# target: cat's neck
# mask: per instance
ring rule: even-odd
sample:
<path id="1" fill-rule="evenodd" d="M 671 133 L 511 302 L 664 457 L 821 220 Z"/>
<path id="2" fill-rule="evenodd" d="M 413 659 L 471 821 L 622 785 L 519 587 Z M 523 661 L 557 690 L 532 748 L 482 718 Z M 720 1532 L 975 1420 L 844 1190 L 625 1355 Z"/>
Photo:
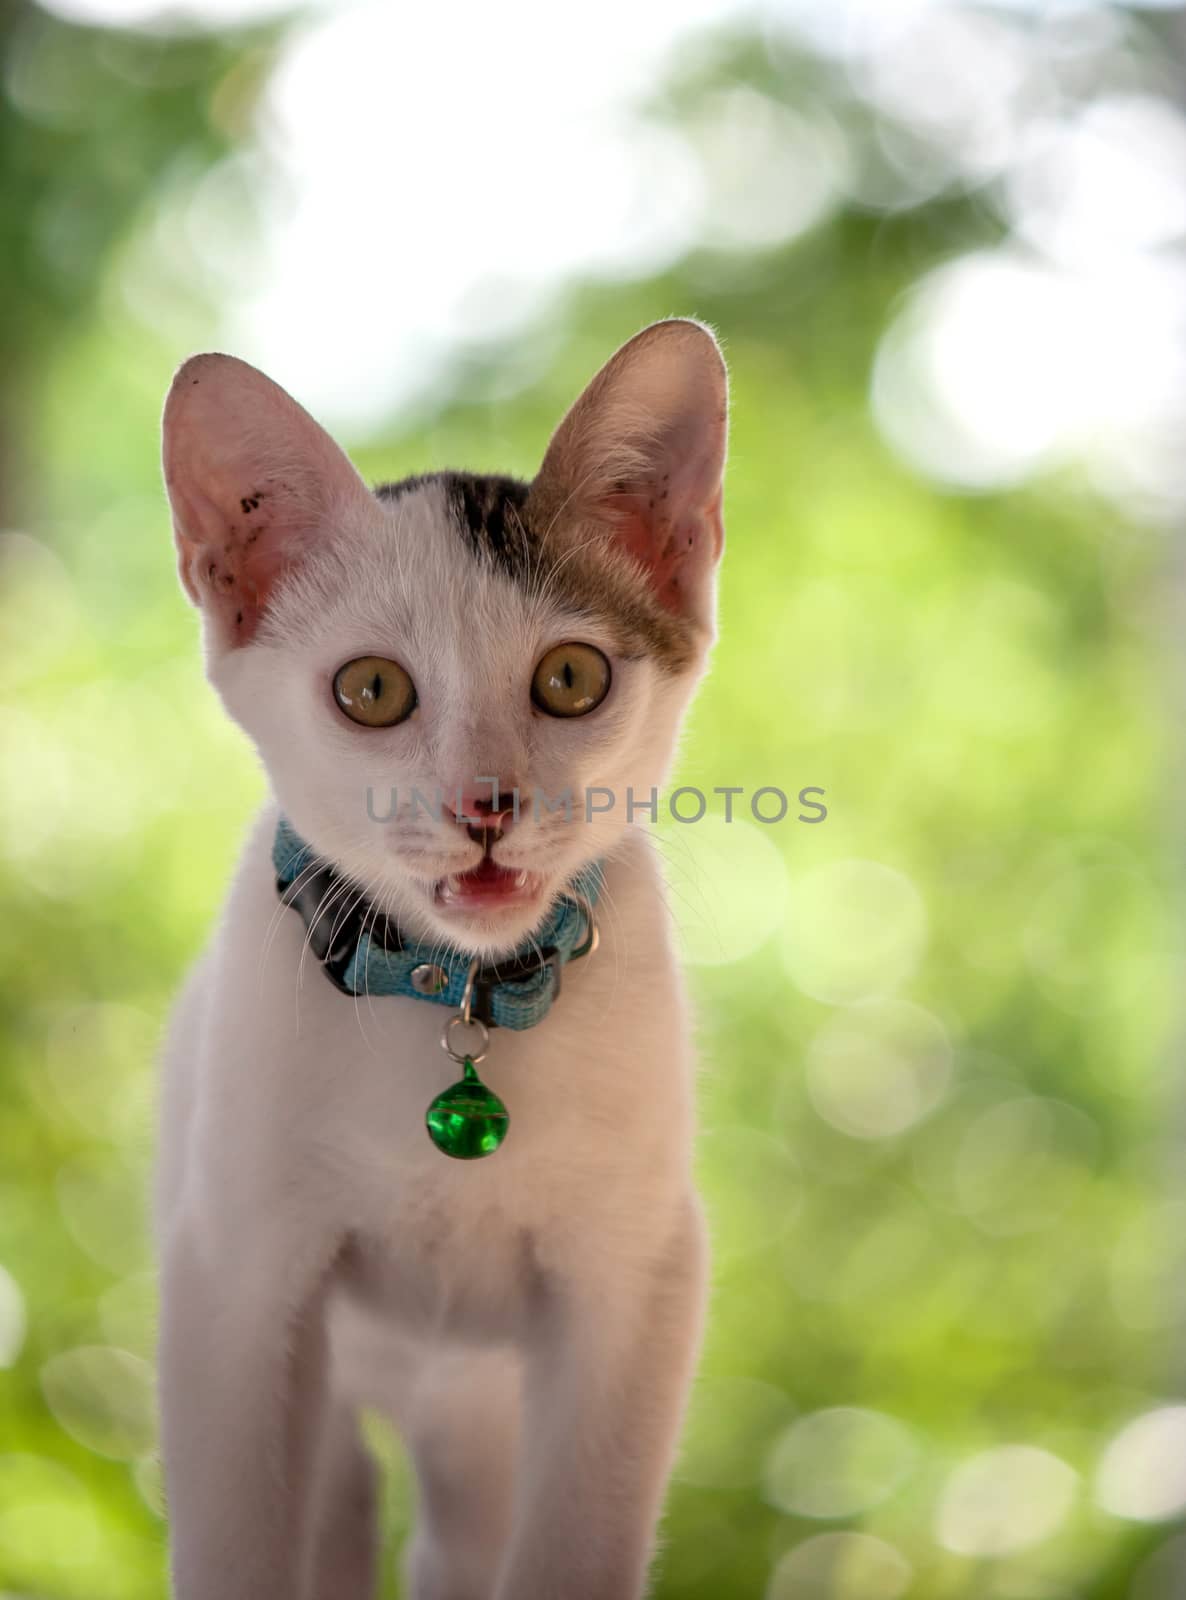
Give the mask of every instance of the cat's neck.
<path id="1" fill-rule="evenodd" d="M 592 862 L 576 873 L 553 898 L 542 920 L 516 948 L 494 960 L 469 951 L 443 949 L 439 940 L 420 941 L 400 928 L 335 863 L 318 855 L 282 814 L 277 819 L 271 851 L 279 900 L 301 918 L 307 932 L 307 945 L 330 982 L 347 995 L 397 995 L 465 1009 L 480 1021 L 521 1030 L 542 1021 L 559 994 L 563 966 L 592 954 L 600 940 L 596 914 L 605 876 L 602 862 Z"/>

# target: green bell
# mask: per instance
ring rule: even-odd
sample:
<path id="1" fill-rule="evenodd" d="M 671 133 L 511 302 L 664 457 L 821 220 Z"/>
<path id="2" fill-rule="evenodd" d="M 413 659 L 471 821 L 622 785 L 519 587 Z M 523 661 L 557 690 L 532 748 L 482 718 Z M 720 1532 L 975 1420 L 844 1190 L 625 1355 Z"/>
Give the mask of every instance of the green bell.
<path id="1" fill-rule="evenodd" d="M 426 1113 L 426 1123 L 429 1135 L 437 1148 L 450 1157 L 463 1160 L 477 1159 L 494 1153 L 504 1140 L 509 1126 L 509 1115 L 503 1103 L 480 1079 L 472 1058 L 466 1055 L 463 1066 L 463 1078 L 450 1086 L 432 1101 Z"/>

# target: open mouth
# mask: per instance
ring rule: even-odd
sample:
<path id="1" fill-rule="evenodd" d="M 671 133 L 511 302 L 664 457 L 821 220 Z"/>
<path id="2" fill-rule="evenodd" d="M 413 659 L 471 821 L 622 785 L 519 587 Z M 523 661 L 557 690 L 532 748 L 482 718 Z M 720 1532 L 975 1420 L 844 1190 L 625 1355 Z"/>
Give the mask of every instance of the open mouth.
<path id="1" fill-rule="evenodd" d="M 488 855 L 476 867 L 462 874 L 453 874 L 438 881 L 434 895 L 438 907 L 448 910 L 487 910 L 524 903 L 536 897 L 542 884 L 539 877 L 523 870 L 503 868 Z"/>

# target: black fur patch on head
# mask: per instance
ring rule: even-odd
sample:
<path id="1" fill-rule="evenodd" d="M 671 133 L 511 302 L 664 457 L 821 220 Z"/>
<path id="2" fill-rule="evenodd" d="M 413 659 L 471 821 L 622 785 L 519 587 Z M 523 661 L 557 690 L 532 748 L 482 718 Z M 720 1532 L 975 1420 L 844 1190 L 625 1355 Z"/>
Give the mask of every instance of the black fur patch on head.
<path id="1" fill-rule="evenodd" d="M 650 654 L 666 671 L 679 672 L 695 657 L 695 629 L 687 619 L 675 617 L 661 606 L 640 574 L 629 575 L 598 556 L 595 539 L 574 549 L 562 515 L 529 502 L 532 486 L 516 478 L 439 470 L 376 486 L 375 497 L 388 505 L 399 501 L 404 495 L 424 487 L 441 485 L 461 540 L 474 557 L 502 571 L 522 588 L 530 588 L 542 581 L 575 612 L 604 620 L 612 627 L 623 655 Z"/>
<path id="2" fill-rule="evenodd" d="M 511 577 L 522 582 L 537 570 L 540 556 L 535 541 L 528 530 L 523 512 L 530 485 L 511 477 L 447 471 L 438 471 L 379 486 L 374 491 L 378 498 L 389 503 L 397 500 L 408 492 L 434 483 L 441 486 L 462 538 L 475 556 L 503 569 Z"/>

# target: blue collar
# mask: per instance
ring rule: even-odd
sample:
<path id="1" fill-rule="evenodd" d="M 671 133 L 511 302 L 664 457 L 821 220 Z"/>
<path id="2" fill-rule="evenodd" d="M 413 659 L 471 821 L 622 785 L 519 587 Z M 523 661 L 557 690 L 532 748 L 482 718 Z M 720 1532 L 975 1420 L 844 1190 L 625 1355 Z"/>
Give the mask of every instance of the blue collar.
<path id="1" fill-rule="evenodd" d="M 366 897 L 300 838 L 283 817 L 278 821 L 272 854 L 280 899 L 299 913 L 308 931 L 308 945 L 335 986 L 350 996 L 397 996 L 425 1000 L 457 1010 L 461 1004 L 472 960 L 455 952 L 443 953 L 441 944 L 408 943 L 393 922 L 377 912 Z M 586 954 L 593 942 L 589 915 L 579 899 L 560 894 L 534 937 L 500 962 L 478 968 L 474 981 L 472 1016 L 485 1023 L 522 1031 L 543 1020 L 560 991 L 561 969 L 570 960 Z M 570 888 L 592 908 L 596 905 L 604 880 L 601 863 L 593 863 L 574 877 Z"/>

